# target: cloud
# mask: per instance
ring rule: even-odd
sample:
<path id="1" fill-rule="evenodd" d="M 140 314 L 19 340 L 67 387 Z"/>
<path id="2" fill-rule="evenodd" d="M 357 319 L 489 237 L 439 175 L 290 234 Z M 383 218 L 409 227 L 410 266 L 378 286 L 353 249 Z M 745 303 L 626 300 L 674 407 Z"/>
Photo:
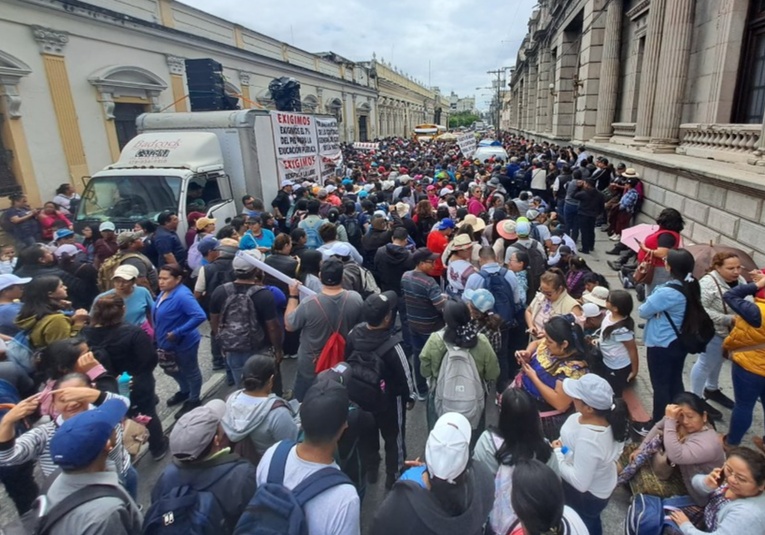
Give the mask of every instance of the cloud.
<path id="1" fill-rule="evenodd" d="M 478 108 L 487 109 L 492 90 L 475 90 L 492 85 L 492 76 L 485 72 L 502 67 L 514 66 L 518 48 L 527 31 L 527 21 L 536 2 L 532 0 L 517 0 L 502 4 L 481 3 L 471 0 L 387 0 L 382 3 L 365 0 L 288 0 L 284 2 L 258 2 L 256 7 L 240 0 L 183 0 L 184 3 L 310 52 L 332 51 L 353 61 L 369 61 L 374 53 L 426 85 L 438 86 L 446 96 L 453 90 L 462 97 L 475 95 Z"/>

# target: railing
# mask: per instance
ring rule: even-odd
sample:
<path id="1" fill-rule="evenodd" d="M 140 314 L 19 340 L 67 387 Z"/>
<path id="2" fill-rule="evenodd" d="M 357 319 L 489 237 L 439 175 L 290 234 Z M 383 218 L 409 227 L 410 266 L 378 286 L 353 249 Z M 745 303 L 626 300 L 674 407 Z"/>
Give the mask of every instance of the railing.
<path id="1" fill-rule="evenodd" d="M 698 157 L 708 158 L 722 161 L 739 162 L 745 162 L 750 155 L 756 150 L 759 141 L 762 125 L 758 124 L 694 124 L 680 124 L 680 135 L 681 143 L 677 150 L 678 153 Z"/>

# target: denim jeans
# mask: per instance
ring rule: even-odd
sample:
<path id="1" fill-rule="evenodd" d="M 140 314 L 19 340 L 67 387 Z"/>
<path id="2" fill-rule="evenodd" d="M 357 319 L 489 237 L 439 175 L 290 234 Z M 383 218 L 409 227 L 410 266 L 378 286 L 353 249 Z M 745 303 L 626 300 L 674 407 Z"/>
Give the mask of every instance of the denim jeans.
<path id="1" fill-rule="evenodd" d="M 664 416 L 666 407 L 676 396 L 684 391 L 683 380 L 683 366 L 687 353 L 677 338 L 667 348 L 657 347 L 647 347 L 647 360 L 650 378 L 653 390 L 653 422 L 659 422 Z"/>
<path id="2" fill-rule="evenodd" d="M 569 235 L 575 243 L 578 241 L 579 235 L 579 227 L 577 218 L 578 214 L 578 205 L 573 205 L 569 203 L 565 203 L 564 207 L 564 211 L 565 233 Z"/>
<path id="3" fill-rule="evenodd" d="M 577 490 L 567 482 L 563 480 L 564 495 L 566 504 L 578 513 L 588 530 L 590 535 L 602 535 L 601 513 L 606 507 L 608 503 L 608 499 L 601 499 L 588 492 L 583 493 Z"/>
<path id="4" fill-rule="evenodd" d="M 412 348 L 412 365 L 414 369 L 415 387 L 418 394 L 423 395 L 427 394 L 428 390 L 426 379 L 421 375 L 420 368 L 420 361 L 419 356 L 425 344 L 430 336 L 429 334 L 422 334 L 414 331 L 410 331 L 410 335 Z"/>
<path id="5" fill-rule="evenodd" d="M 177 373 L 168 374 L 178 383 L 181 392 L 189 394 L 188 401 L 199 401 L 200 397 L 203 379 L 198 362 L 198 355 L 199 341 L 190 348 L 183 351 L 176 351 L 176 359 L 179 369 Z"/>
<path id="6" fill-rule="evenodd" d="M 131 497 L 135 500 L 137 499 L 138 472 L 134 466 L 130 466 L 128 470 L 125 474 L 121 475 L 119 479 L 123 487 Z"/>
<path id="7" fill-rule="evenodd" d="M 412 353 L 411 334 L 406 313 L 406 304 L 404 298 L 399 298 L 397 306 L 401 328 L 402 340 L 401 344 L 405 354 L 409 357 Z"/>
<path id="8" fill-rule="evenodd" d="M 225 356 L 228 368 L 230 369 L 235 383 L 236 388 L 242 388 L 242 375 L 244 366 L 249 358 L 255 355 L 261 355 L 273 358 L 271 355 L 261 352 L 226 352 Z M 278 369 L 276 375 L 279 376 Z"/>
<path id="9" fill-rule="evenodd" d="M 301 403 L 307 391 L 315 380 L 315 376 L 311 377 L 306 377 L 297 372 L 295 379 L 293 387 L 293 397 Z"/>
<path id="10" fill-rule="evenodd" d="M 732 376 L 735 404 L 732 414 L 727 440 L 728 445 L 739 445 L 744 435 L 751 426 L 754 407 L 757 401 L 760 400 L 765 410 L 765 377 L 749 372 L 734 362 L 732 362 Z"/>
<path id="11" fill-rule="evenodd" d="M 716 390 L 719 388 L 718 383 L 723 361 L 723 353 L 722 346 L 724 338 L 716 334 L 708 344 L 705 353 L 700 353 L 691 371 L 691 391 L 698 396 L 703 397 L 703 391 L 705 388 L 709 390 Z"/>

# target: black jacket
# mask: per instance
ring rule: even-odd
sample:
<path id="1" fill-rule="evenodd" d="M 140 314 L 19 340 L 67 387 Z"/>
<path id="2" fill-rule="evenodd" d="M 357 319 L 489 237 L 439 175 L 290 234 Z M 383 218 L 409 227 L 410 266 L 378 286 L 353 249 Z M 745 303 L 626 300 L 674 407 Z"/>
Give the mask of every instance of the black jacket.
<path id="1" fill-rule="evenodd" d="M 112 327 L 86 327 L 83 331 L 83 335 L 103 365 L 111 375 L 116 376 L 125 371 L 134 376 L 146 373 L 151 373 L 157 365 L 157 352 L 151 339 L 141 327 L 127 323 Z"/>
<path id="2" fill-rule="evenodd" d="M 400 296 L 401 294 L 401 280 L 404 273 L 415 268 L 411 252 L 404 247 L 390 243 L 378 248 L 374 258 L 374 267 L 373 272 L 382 291 L 393 291 Z"/>
<path id="3" fill-rule="evenodd" d="M 297 275 L 298 261 L 290 255 L 278 254 L 272 254 L 265 259 L 265 263 L 282 273 L 292 278 L 296 278 Z M 287 297 L 289 294 L 289 288 L 287 284 L 271 275 L 265 273 L 264 280 L 264 284 L 274 286 L 280 289 Z"/>
<path id="4" fill-rule="evenodd" d="M 95 298 L 98 294 L 98 288 L 90 273 L 87 278 L 81 278 L 70 273 L 62 269 L 55 265 L 46 266 L 42 265 L 26 265 L 20 267 L 15 271 L 15 275 L 22 277 L 29 277 L 33 278 L 45 276 L 55 276 L 60 278 L 63 283 L 67 288 L 68 298 L 72 303 L 74 309 L 84 308 L 89 310 Z"/>
<path id="5" fill-rule="evenodd" d="M 578 212 L 578 215 L 588 217 L 596 217 L 604 211 L 605 199 L 602 193 L 596 189 L 592 188 L 587 188 L 577 192 L 572 196 L 576 199 L 580 201 Z"/>
<path id="6" fill-rule="evenodd" d="M 431 491 L 412 481 L 397 481 L 377 511 L 370 533 L 372 535 L 439 535 L 443 534 L 480 535 L 494 503 L 494 479 L 488 469 L 478 462 L 469 467 L 463 484 L 467 486 L 468 497 L 467 507 L 461 515 L 450 516 L 442 507 Z"/>
<path id="7" fill-rule="evenodd" d="M 383 375 L 386 385 L 386 392 L 393 396 L 401 396 L 406 400 L 412 399 L 413 385 L 407 359 L 399 342 L 379 357 L 385 365 Z M 357 325 L 351 330 L 346 338 L 346 359 L 355 350 L 366 352 L 371 352 L 376 350 L 391 339 L 391 333 L 387 330 L 370 330 L 365 322 Z"/>

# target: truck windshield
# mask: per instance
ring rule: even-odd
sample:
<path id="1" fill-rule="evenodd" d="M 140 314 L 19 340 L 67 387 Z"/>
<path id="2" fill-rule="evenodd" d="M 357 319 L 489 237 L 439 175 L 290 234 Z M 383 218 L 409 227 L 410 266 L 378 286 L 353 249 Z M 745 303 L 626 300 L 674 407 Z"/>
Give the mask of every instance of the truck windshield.
<path id="1" fill-rule="evenodd" d="M 181 178 L 174 176 L 113 176 L 95 177 L 90 180 L 85 188 L 77 214 L 76 221 L 95 220 L 107 220 L 118 223 L 136 222 L 147 219 L 155 220 L 159 213 L 166 210 L 178 211 L 181 186 Z"/>

